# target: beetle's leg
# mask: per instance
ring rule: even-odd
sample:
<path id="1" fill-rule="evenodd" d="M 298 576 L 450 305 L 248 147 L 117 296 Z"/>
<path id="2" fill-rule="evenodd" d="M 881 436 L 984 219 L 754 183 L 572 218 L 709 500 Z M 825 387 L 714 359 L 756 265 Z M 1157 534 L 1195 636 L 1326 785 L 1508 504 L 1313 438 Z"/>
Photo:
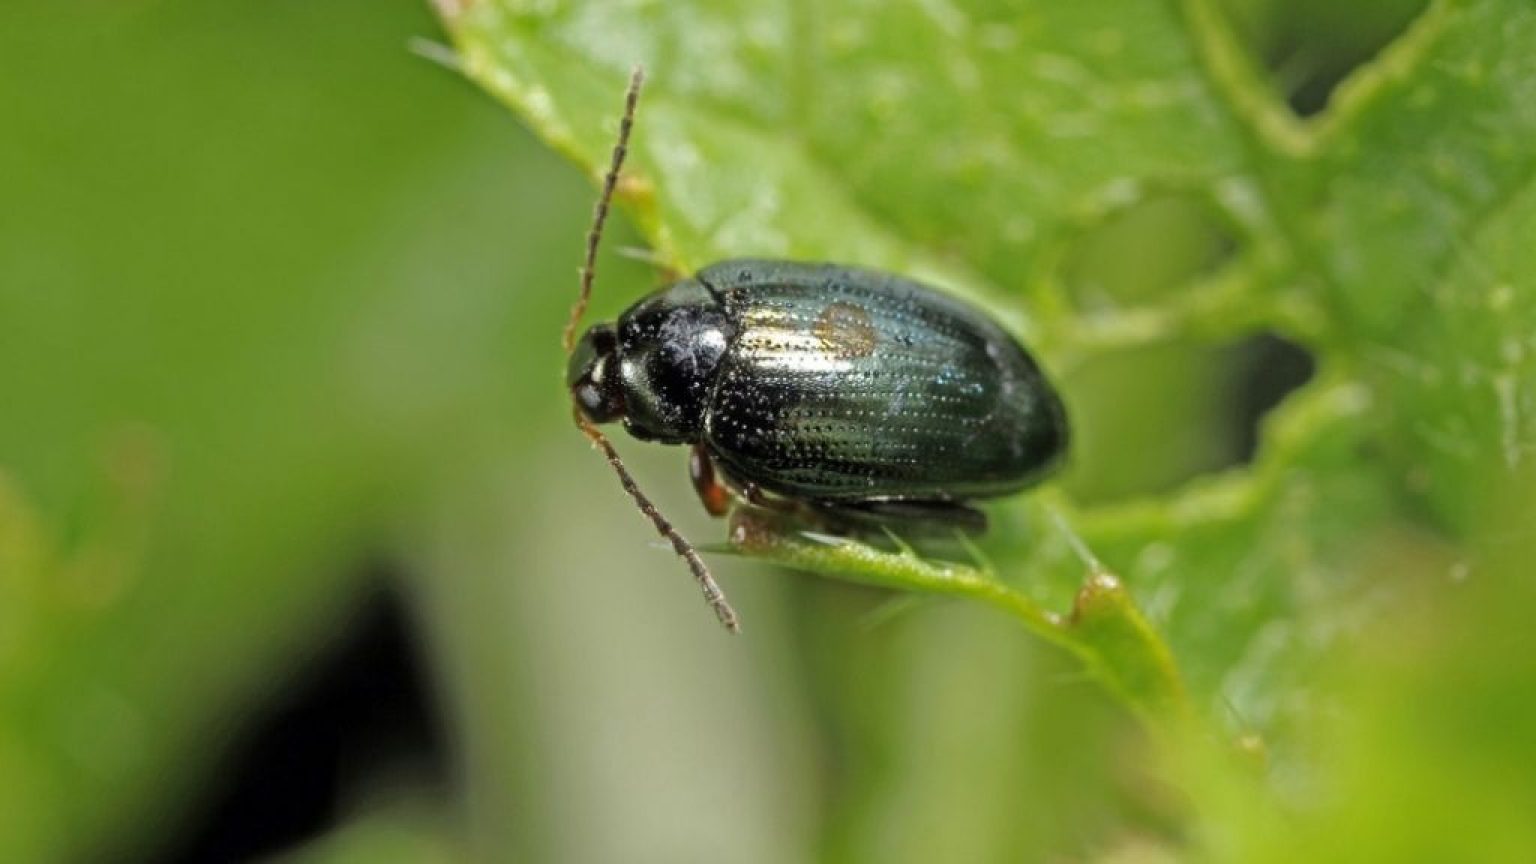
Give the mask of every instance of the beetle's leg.
<path id="1" fill-rule="evenodd" d="M 981 534 L 987 529 L 987 516 L 981 511 L 958 501 L 936 499 L 873 499 L 864 501 L 836 502 L 815 502 L 816 509 L 831 519 L 854 528 L 893 527 L 907 529 L 958 529 L 969 534 Z"/>
<path id="2" fill-rule="evenodd" d="M 755 483 L 733 476 L 722 466 L 710 459 L 714 470 L 724 488 L 753 506 L 760 509 L 782 513 L 804 515 L 806 511 L 806 504 L 797 500 L 770 495 Z M 704 450 L 702 445 L 695 445 L 695 451 L 702 458 L 709 459 L 708 453 Z"/>
<path id="3" fill-rule="evenodd" d="M 713 517 L 724 517 L 729 509 L 731 495 L 726 486 L 719 481 L 713 461 L 702 444 L 694 444 L 691 450 L 689 463 L 691 480 L 705 510 Z"/>
<path id="4" fill-rule="evenodd" d="M 750 504 L 763 509 L 787 513 L 799 512 L 800 506 L 793 500 L 773 497 L 764 492 L 759 486 L 753 483 L 745 483 L 740 486 L 742 494 Z"/>

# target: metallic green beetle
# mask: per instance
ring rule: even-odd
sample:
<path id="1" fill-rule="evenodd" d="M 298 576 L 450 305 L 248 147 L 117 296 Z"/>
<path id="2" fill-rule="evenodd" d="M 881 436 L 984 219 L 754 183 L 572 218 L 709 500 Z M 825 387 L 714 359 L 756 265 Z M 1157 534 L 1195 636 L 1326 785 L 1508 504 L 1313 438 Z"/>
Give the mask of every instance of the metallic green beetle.
<path id="1" fill-rule="evenodd" d="M 963 502 L 1017 492 L 1040 479 L 1064 455 L 1068 432 L 1063 404 L 1028 353 L 997 324 L 976 309 L 918 283 L 891 274 L 837 265 L 742 259 L 717 264 L 641 299 L 612 325 L 598 324 L 585 333 L 568 368 L 568 384 L 587 418 L 599 424 L 619 420 L 634 438 L 694 446 L 695 479 L 710 510 L 720 511 L 707 483 L 711 474 L 742 495 L 761 501 L 770 496 L 802 502 L 834 516 L 942 519 L 975 525 L 980 517 Z"/>
<path id="2" fill-rule="evenodd" d="M 629 434 L 642 440 L 691 445 L 693 481 L 708 511 L 722 516 L 733 494 L 761 506 L 803 509 L 832 526 L 894 521 L 940 521 L 979 530 L 986 522 L 967 502 L 1014 493 L 1036 483 L 1063 459 L 1068 444 L 1068 422 L 1061 399 L 1026 350 L 988 315 L 956 299 L 901 276 L 843 265 L 767 260 L 721 262 L 644 297 L 612 323 L 591 326 L 570 352 L 567 380 L 582 428 L 604 449 L 633 497 L 690 564 L 723 621 L 734 628 L 735 619 L 698 557 L 637 489 L 594 424 L 621 421 Z M 568 347 L 590 287 L 592 257 L 625 150 L 639 82 L 637 74 L 589 243 L 582 295 L 566 333 Z"/>

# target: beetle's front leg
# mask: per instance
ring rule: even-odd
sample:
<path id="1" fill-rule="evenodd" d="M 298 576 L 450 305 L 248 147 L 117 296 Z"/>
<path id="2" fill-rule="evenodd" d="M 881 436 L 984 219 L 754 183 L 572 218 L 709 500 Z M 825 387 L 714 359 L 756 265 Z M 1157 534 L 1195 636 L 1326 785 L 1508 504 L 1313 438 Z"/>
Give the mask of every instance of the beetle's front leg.
<path id="1" fill-rule="evenodd" d="M 743 499 L 755 508 L 789 514 L 807 515 L 812 512 L 803 503 L 790 499 L 771 496 L 754 483 L 730 475 L 716 463 L 702 443 L 693 444 L 690 454 L 690 476 L 695 489 L 707 512 L 716 517 L 727 515 L 732 497 Z"/>
<path id="2" fill-rule="evenodd" d="M 707 513 L 716 518 L 725 516 L 729 510 L 731 495 L 728 489 L 720 480 L 715 468 L 713 461 L 701 443 L 697 443 L 692 446 L 690 457 L 690 476 L 694 487 Z"/>

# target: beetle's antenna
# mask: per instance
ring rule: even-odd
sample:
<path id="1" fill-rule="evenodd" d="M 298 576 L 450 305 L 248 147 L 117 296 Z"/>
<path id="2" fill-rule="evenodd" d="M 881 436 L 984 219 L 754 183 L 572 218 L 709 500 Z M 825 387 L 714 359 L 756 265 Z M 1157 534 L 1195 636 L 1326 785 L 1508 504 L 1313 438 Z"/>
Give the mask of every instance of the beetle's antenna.
<path id="1" fill-rule="evenodd" d="M 576 424 L 596 447 L 602 450 L 607 460 L 617 474 L 622 485 L 644 515 L 648 517 L 659 533 L 670 542 L 677 555 L 684 559 L 719 621 L 731 632 L 740 632 L 739 619 L 697 551 L 671 524 L 657 509 L 639 488 L 616 451 L 603 433 L 583 415 L 578 407 L 574 413 Z"/>
<path id="2" fill-rule="evenodd" d="M 684 560 L 718 619 L 731 632 L 740 632 L 739 619 L 697 551 L 671 524 L 639 488 L 609 440 L 582 412 L 578 405 L 573 412 L 575 423 L 592 443 L 601 450 L 627 493 L 660 534 L 669 541 L 676 554 Z M 602 233 L 627 151 L 628 143 L 644 78 L 642 67 L 637 65 L 632 72 L 617 140 L 613 149 L 609 168 L 605 176 L 587 237 L 584 262 L 580 272 L 580 291 L 563 334 L 564 351 L 570 356 L 574 347 L 577 327 L 587 308 L 594 279 L 596 257 Z"/>
<path id="3" fill-rule="evenodd" d="M 577 327 L 587 308 L 594 279 L 596 257 L 602 233 L 627 151 L 628 143 L 644 78 L 643 68 L 637 64 L 632 71 L 618 137 L 613 149 L 609 168 L 605 176 L 599 198 L 595 206 L 592 223 L 587 236 L 584 262 L 580 272 L 580 291 L 563 334 L 563 345 L 568 356 L 574 348 Z"/>

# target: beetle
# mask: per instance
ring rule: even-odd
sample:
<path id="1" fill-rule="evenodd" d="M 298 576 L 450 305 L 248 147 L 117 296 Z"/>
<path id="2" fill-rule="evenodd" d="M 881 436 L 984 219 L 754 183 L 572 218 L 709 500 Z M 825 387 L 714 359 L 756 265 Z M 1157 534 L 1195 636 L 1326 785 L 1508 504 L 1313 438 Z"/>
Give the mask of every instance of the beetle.
<path id="1" fill-rule="evenodd" d="M 839 264 L 749 259 L 720 262 L 643 297 L 611 323 L 594 324 L 577 340 L 574 333 L 590 295 L 596 250 L 627 146 L 643 76 L 638 67 L 631 79 L 619 136 L 589 232 L 579 298 L 566 329 L 567 377 L 577 424 L 606 455 L 629 494 L 689 565 L 722 623 L 736 631 L 738 619 L 697 554 L 640 491 L 597 424 L 617 422 L 635 439 L 690 447 L 692 481 L 707 512 L 721 517 L 735 498 L 763 507 L 796 510 L 829 526 L 942 523 L 971 530 L 985 529 L 985 518 L 969 502 L 1016 493 L 1038 482 L 1063 461 L 1069 440 L 1067 415 L 1060 397 L 1024 346 L 980 310 L 916 281 L 892 274 Z"/>

